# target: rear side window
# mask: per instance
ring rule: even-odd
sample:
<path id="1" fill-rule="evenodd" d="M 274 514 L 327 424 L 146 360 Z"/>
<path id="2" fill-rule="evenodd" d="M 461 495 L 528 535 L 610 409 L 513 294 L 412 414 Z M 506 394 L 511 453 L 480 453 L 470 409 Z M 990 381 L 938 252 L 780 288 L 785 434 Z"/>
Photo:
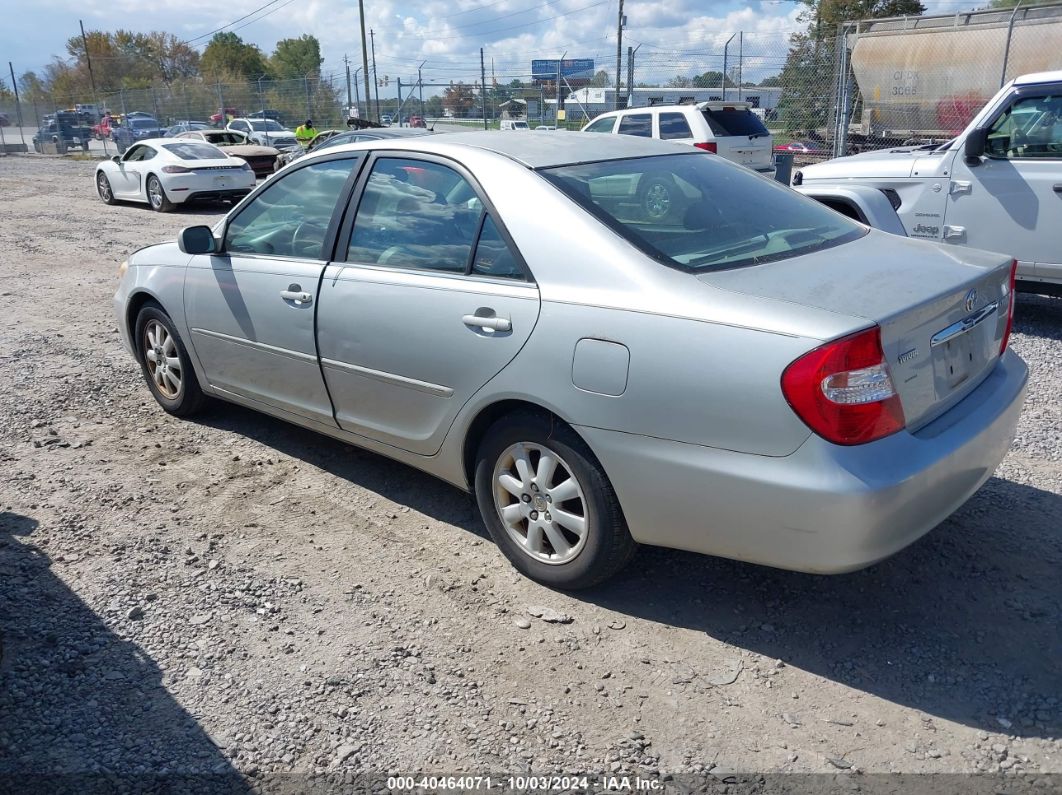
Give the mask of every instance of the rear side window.
<path id="1" fill-rule="evenodd" d="M 717 110 L 705 109 L 703 114 L 713 133 L 717 136 L 766 136 L 770 133 L 764 126 L 758 116 L 748 109 L 742 108 L 725 107 Z"/>
<path id="2" fill-rule="evenodd" d="M 541 170 L 541 174 L 608 227 L 662 264 L 691 272 L 705 272 L 787 259 L 851 241 L 865 235 L 867 230 L 822 205 L 724 160 L 693 153 L 580 164 Z"/>
<path id="3" fill-rule="evenodd" d="M 607 117 L 605 118 L 597 119 L 585 128 L 583 132 L 611 133 L 615 124 L 615 117 Z"/>
<path id="4" fill-rule="evenodd" d="M 652 116 L 649 114 L 632 114 L 621 117 L 617 132 L 620 134 L 642 137 L 652 137 Z"/>
<path id="5" fill-rule="evenodd" d="M 660 138 L 665 140 L 674 139 L 684 139 L 693 138 L 692 133 L 684 114 L 680 113 L 661 113 L 659 117 Z"/>
<path id="6" fill-rule="evenodd" d="M 497 227 L 489 214 L 485 219 L 477 246 L 472 270 L 475 274 L 497 278 L 509 278 L 524 279 L 523 271 L 512 251 L 501 236 Z"/>

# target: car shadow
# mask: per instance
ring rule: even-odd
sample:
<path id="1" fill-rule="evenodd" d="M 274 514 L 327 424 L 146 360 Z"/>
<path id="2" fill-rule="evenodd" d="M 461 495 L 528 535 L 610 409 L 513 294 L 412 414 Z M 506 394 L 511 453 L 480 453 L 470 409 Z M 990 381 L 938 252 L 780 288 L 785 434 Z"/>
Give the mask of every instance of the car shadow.
<path id="1" fill-rule="evenodd" d="M 1057 341 L 1062 340 L 1062 297 L 1047 296 L 1018 292 L 1016 298 L 1014 325 L 1014 332 Z"/>
<path id="2" fill-rule="evenodd" d="M 629 568 L 606 584 L 571 596 L 629 616 L 676 627 L 684 627 L 933 716 L 992 731 L 1054 738 L 1062 734 L 1062 631 L 1058 620 L 1062 607 L 1062 539 L 1058 532 L 1062 495 L 993 477 L 964 507 L 912 547 L 864 571 L 834 576 L 808 575 L 666 549 L 643 547 Z M 488 537 L 470 496 L 415 469 L 323 436 L 310 436 L 297 427 L 238 406 L 206 414 L 202 423 L 248 437 L 387 498 L 484 538 Z"/>
<path id="3" fill-rule="evenodd" d="M 39 526 L 34 518 L 4 511 L 0 515 L 0 792 L 35 793 L 80 792 L 168 792 L 251 793 L 250 787 L 194 719 L 165 689 L 159 667 L 136 644 L 119 636 L 53 572 L 51 559 L 29 539 Z"/>

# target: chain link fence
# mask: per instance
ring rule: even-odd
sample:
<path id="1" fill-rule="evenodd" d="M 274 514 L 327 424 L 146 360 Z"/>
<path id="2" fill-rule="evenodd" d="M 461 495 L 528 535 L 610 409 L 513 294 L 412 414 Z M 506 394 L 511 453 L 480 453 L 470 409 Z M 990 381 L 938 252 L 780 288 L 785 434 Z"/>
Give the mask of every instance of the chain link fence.
<path id="1" fill-rule="evenodd" d="M 343 128 L 353 105 L 362 118 L 425 116 L 450 124 L 493 128 L 504 118 L 525 118 L 529 124 L 578 129 L 597 114 L 620 107 L 716 100 L 749 102 L 773 135 L 775 147 L 788 147 L 800 162 L 880 147 L 945 140 L 959 133 L 1002 84 L 1020 74 L 1062 68 L 1062 5 L 1032 7 L 846 23 L 835 33 L 818 34 L 813 24 L 804 30 L 769 33 L 737 32 L 702 50 L 670 50 L 643 43 L 626 47 L 618 70 L 615 55 L 596 58 L 594 79 L 553 81 L 534 81 L 523 69 L 488 71 L 485 89 L 477 78 L 484 71 L 432 66 L 427 84 L 393 77 L 383 87 L 373 84 L 368 98 L 356 73 L 349 87 L 344 73 L 279 81 L 264 79 L 234 83 L 198 78 L 140 88 L 52 95 L 39 90 L 19 102 L 0 100 L 0 143 L 38 150 L 56 136 L 55 115 L 74 112 L 79 131 L 71 147 L 88 147 L 81 139 L 107 139 L 98 122 L 105 110 L 126 123 L 135 114 L 148 114 L 164 129 L 180 121 L 198 121 L 221 125 L 234 116 L 264 115 L 291 129 L 311 117 L 318 129 Z M 464 87 L 461 106 L 444 111 L 438 95 L 456 83 Z"/>

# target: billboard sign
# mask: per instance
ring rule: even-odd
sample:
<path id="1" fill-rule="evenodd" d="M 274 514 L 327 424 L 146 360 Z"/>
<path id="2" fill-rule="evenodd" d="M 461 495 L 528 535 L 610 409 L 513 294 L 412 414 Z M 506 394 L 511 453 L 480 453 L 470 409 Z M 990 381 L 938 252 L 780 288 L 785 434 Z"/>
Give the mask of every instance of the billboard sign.
<path id="1" fill-rule="evenodd" d="M 586 81 L 592 79 L 594 72 L 594 59 L 589 59 L 544 59 L 540 60 L 532 60 L 532 80 L 540 82 L 556 81 L 559 67 L 562 76 L 569 81 L 575 80 Z"/>

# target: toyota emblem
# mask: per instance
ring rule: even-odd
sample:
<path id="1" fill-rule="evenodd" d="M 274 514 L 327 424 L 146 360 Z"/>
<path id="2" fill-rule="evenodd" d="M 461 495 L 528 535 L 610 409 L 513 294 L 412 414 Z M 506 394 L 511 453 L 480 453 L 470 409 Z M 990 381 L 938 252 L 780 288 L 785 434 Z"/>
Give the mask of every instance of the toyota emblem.
<path id="1" fill-rule="evenodd" d="M 976 289 L 972 289 L 966 294 L 964 304 L 966 312 L 971 312 L 974 308 L 977 298 L 977 293 Z"/>

